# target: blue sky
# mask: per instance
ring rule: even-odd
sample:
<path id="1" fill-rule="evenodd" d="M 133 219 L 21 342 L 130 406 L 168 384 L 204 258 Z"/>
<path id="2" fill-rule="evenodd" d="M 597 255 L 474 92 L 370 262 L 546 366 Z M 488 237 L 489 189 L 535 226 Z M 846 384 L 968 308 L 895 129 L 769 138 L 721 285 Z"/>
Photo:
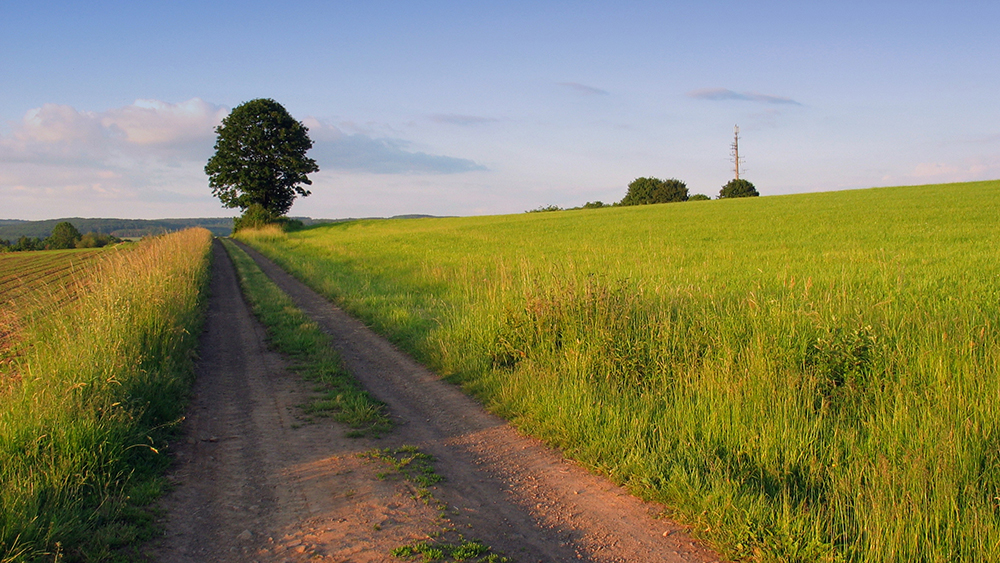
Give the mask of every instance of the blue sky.
<path id="1" fill-rule="evenodd" d="M 565 207 L 621 199 L 630 180 L 644 175 L 685 180 L 691 192 L 715 195 L 732 174 L 729 150 L 734 124 L 740 125 L 744 175 L 765 195 L 896 185 L 1000 178 L 1000 44 L 995 29 L 1000 13 L 998 2 L 445 2 L 17 2 L 0 2 L 0 218 L 36 219 L 69 216 L 154 218 L 233 215 L 211 196 L 203 170 L 214 143 L 213 127 L 237 104 L 257 97 L 273 97 L 309 127 L 320 172 L 313 175 L 312 196 L 297 200 L 290 214 L 317 217 L 382 216 L 410 213 L 453 215 L 512 213 L 552 204 Z"/>

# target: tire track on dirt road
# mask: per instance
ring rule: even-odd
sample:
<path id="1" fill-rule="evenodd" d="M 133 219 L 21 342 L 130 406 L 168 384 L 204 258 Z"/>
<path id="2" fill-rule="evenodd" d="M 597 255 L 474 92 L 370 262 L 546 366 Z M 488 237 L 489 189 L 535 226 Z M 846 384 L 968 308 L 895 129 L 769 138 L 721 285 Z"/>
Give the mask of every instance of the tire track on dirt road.
<path id="1" fill-rule="evenodd" d="M 243 298 L 232 263 L 219 242 L 215 240 L 208 312 L 201 340 L 192 397 L 183 426 L 184 439 L 170 447 L 176 463 L 168 477 L 175 487 L 160 503 L 165 515 L 165 536 L 144 547 L 146 555 L 163 563 L 275 561 L 389 561 L 391 550 L 441 528 L 436 510 L 417 500 L 407 482 L 380 480 L 376 474 L 383 467 L 361 460 L 357 453 L 388 445 L 385 441 L 345 438 L 345 427 L 328 419 L 302 420 L 301 407 L 313 395 L 309 385 L 287 370 L 285 359 L 267 348 L 265 329 L 253 316 Z"/>
<path id="2" fill-rule="evenodd" d="M 437 458 L 436 468 L 445 477 L 434 496 L 451 507 L 450 524 L 518 561 L 561 561 L 696 562 L 719 561 L 718 557 L 686 535 L 682 527 L 668 520 L 655 518 L 663 507 L 640 501 L 626 491 L 568 461 L 537 440 L 520 435 L 508 423 L 490 413 L 455 386 L 445 382 L 251 248 L 237 242 L 302 311 L 332 337 L 349 370 L 371 394 L 386 403 L 397 427 L 387 441 L 414 445 Z"/>

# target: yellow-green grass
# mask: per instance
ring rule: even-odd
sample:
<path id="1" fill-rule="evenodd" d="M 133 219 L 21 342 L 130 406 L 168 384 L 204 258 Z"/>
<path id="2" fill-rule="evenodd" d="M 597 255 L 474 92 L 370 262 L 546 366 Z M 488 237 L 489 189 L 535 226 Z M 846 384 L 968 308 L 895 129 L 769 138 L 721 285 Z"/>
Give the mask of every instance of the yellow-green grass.
<path id="1" fill-rule="evenodd" d="M 153 533 L 153 515 L 145 507 L 164 487 L 159 475 L 168 462 L 160 450 L 183 411 L 207 284 L 210 232 L 198 229 L 149 240 L 123 251 L 109 252 L 76 275 L 60 278 L 59 283 L 77 283 L 75 298 L 40 314 L 21 315 L 18 353 L 1 370 L 0 376 L 20 381 L 2 393 L 0 404 L 0 550 L 0 561 L 107 561 L 132 557 L 129 546 Z M 54 281 L 49 280 L 43 291 L 55 294 Z"/>
<path id="2" fill-rule="evenodd" d="M 425 363 L 475 392 L 488 406 L 640 494 L 661 501 L 731 558 L 765 561 L 1000 561 L 1000 248 L 1000 181 L 990 181 L 491 217 L 347 222 L 285 234 L 274 229 L 240 236 L 412 352 Z"/>
<path id="3" fill-rule="evenodd" d="M 292 359 L 292 369 L 314 384 L 316 395 L 303 407 L 308 416 L 328 416 L 351 427 L 348 435 L 354 437 L 369 435 L 377 437 L 391 430 L 392 424 L 383 405 L 364 391 L 343 365 L 340 355 L 333 349 L 330 337 L 323 333 L 317 324 L 309 319 L 276 284 L 269 280 L 251 257 L 229 240 L 222 240 L 236 269 L 243 293 L 250 304 L 255 315 L 266 327 L 271 346 Z"/>

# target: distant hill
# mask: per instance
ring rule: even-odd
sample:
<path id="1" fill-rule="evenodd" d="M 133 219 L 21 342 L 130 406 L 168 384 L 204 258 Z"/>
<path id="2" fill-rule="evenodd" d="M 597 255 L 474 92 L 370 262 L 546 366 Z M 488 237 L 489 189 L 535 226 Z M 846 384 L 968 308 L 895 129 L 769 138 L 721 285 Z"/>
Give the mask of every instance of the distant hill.
<path id="1" fill-rule="evenodd" d="M 114 235 L 121 238 L 128 237 L 139 237 L 186 229 L 192 227 L 204 227 L 217 236 L 228 236 L 232 228 L 232 218 L 196 218 L 148 220 L 134 219 L 82 218 L 76 217 L 37 221 L 0 220 L 0 239 L 14 241 L 23 236 L 35 238 L 44 238 L 49 236 L 56 224 L 65 221 L 72 223 L 81 233 L 95 232 Z"/>
<path id="2" fill-rule="evenodd" d="M 120 238 L 154 235 L 195 227 L 204 227 L 217 236 L 230 236 L 234 219 L 228 217 L 218 218 L 193 218 L 148 220 L 104 218 L 81 218 L 77 217 L 35 221 L 29 221 L 13 219 L 0 219 L 0 240 L 15 241 L 23 236 L 34 238 L 44 238 L 49 236 L 56 224 L 65 221 L 72 223 L 81 233 L 94 232 L 113 235 Z M 337 222 L 355 219 L 315 219 L 307 217 L 291 217 L 303 222 L 306 226 L 322 223 Z M 418 218 L 429 218 L 435 216 L 414 214 L 395 216 L 391 219 Z"/>

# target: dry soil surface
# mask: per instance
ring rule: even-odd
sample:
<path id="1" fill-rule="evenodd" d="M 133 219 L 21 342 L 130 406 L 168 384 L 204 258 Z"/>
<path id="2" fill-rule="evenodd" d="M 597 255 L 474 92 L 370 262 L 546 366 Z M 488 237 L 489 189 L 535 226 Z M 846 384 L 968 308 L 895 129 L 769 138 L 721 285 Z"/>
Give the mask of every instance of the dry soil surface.
<path id="1" fill-rule="evenodd" d="M 350 370 L 372 394 L 386 403 L 397 428 L 380 439 L 345 437 L 345 428 L 327 419 L 307 420 L 300 409 L 313 391 L 287 369 L 283 358 L 267 349 L 265 332 L 246 307 L 230 260 L 216 241 L 210 303 L 192 402 L 186 422 L 185 439 L 176 446 L 175 490 L 164 500 L 167 534 L 150 547 L 150 556 L 164 562 L 213 561 L 401 561 L 389 554 L 395 548 L 434 536 L 441 540 L 476 539 L 513 561 L 718 562 L 718 557 L 688 537 L 679 525 L 658 517 L 663 508 L 640 501 L 603 478 L 591 474 L 538 441 L 522 435 L 452 385 L 445 382 L 254 251 L 247 249 L 268 275 L 331 336 Z M 358 456 L 365 451 L 411 445 L 435 457 L 435 470 L 445 478 L 422 496 L 417 486 L 393 474 L 388 464 Z"/>

